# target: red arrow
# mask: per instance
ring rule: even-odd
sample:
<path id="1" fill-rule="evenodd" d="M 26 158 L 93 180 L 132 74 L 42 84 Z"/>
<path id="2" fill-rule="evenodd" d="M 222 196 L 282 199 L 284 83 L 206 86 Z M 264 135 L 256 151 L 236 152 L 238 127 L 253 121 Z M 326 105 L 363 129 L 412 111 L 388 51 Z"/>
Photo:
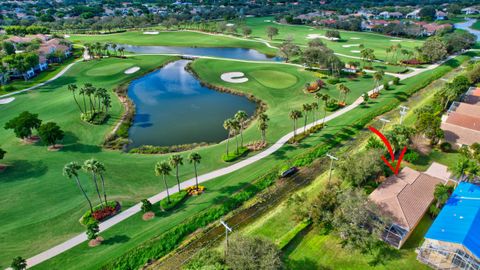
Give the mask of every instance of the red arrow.
<path id="1" fill-rule="evenodd" d="M 395 162 L 395 158 L 393 150 L 390 143 L 386 137 L 379 131 L 373 127 L 369 125 L 369 129 L 379 137 L 383 142 L 387 148 L 389 152 L 391 158 L 391 162 L 394 163 Z M 382 157 L 381 157 L 384 162 L 392 171 L 396 175 L 398 174 L 402 160 L 407 150 L 407 147 L 405 146 L 402 151 L 400 155 L 396 165 L 394 169 L 393 165 L 382 155 Z"/>

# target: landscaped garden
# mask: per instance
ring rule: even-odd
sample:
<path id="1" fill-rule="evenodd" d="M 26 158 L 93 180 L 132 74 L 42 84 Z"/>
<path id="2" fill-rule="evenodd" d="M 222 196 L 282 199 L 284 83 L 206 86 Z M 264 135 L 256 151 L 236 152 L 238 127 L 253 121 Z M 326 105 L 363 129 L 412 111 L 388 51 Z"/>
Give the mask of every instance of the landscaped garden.
<path id="1" fill-rule="evenodd" d="M 8 165 L 1 177 L 0 185 L 5 194 L 0 201 L 4 207 L 0 209 L 4 222 L 0 229 L 0 236 L 7 251 L 0 254 L 1 268 L 15 256 L 30 257 L 86 230 L 78 221 L 89 208 L 74 181 L 62 176 L 64 165 L 72 161 L 81 162 L 94 157 L 105 165 L 105 190 L 108 190 L 109 202 L 119 202 L 123 210 L 150 196 L 177 184 L 176 179 L 164 170 L 153 171 L 157 162 L 168 161 L 171 155 L 143 155 L 103 149 L 101 145 L 125 112 L 123 106 L 112 90 L 169 62 L 180 58 L 167 56 L 133 56 L 125 59 L 113 58 L 77 63 L 63 76 L 31 93 L 18 95 L 12 103 L 0 105 L 0 111 L 5 122 L 27 110 L 46 122 L 55 122 L 64 133 L 60 151 L 48 151 L 43 141 L 27 144 L 16 138 L 11 130 L 0 129 L 0 135 L 4 138 L 1 147 L 7 152 L 2 162 Z M 386 91 L 377 98 L 328 123 L 327 127 L 294 145 L 286 145 L 272 155 L 252 165 L 204 184 L 206 193 L 186 199 L 183 193 L 171 197 L 174 203 L 162 201 L 163 212 L 157 203 L 151 209 L 157 217 L 143 221 L 141 212 L 101 234 L 104 241 L 94 249 L 82 244 L 38 266 L 39 270 L 63 267 L 71 269 L 97 268 L 112 261 L 134 247 L 173 228 L 195 214 L 221 202 L 283 161 L 287 161 L 322 143 L 327 144 L 338 135 L 339 140 L 350 139 L 367 119 L 393 108 L 395 104 L 468 57 L 460 56 L 441 67 L 424 73 Z M 348 105 L 375 86 L 391 79 L 387 74 L 379 81 L 369 74 L 343 76 L 337 81 L 325 72 L 306 71 L 297 66 L 274 63 L 255 63 L 210 59 L 197 59 L 190 65 L 200 80 L 214 87 L 253 97 L 267 105 L 263 109 L 268 118 L 268 126 L 262 127 L 258 120 L 253 120 L 241 135 L 245 143 L 266 139 L 270 144 L 292 130 L 291 110 L 299 110 L 308 123 L 324 115 L 324 101 L 320 97 L 328 95 L 330 101 L 343 106 Z M 98 37 L 74 36 L 73 40 L 91 41 L 98 38 L 114 42 L 144 45 L 186 45 L 183 40 L 203 46 L 219 46 L 255 48 L 267 53 L 273 51 L 262 43 L 188 32 L 162 33 L 158 35 L 146 35 L 129 32 Z M 81 88 L 87 84 L 106 89 L 111 101 L 111 107 L 97 107 L 110 116 L 93 125 L 90 118 L 82 121 L 81 114 L 87 112 L 87 107 L 77 106 L 68 85 L 73 84 Z M 199 175 L 227 165 L 222 159 L 226 142 L 181 153 L 185 157 L 195 151 L 203 157 L 197 166 Z M 249 81 L 234 84 L 221 79 L 225 72 L 242 72 Z M 186 162 L 180 169 L 178 177 L 182 181 L 194 177 L 195 165 Z M 87 196 L 95 198 L 97 192 L 94 183 L 87 181 L 83 183 Z M 321 89 L 311 94 L 305 85 L 324 80 Z M 304 118 L 297 115 L 296 121 L 303 125 Z M 126 71 L 137 67 L 138 71 L 130 74 Z M 17 208 L 7 208 L 15 201 Z M 94 205 L 101 203 L 101 198 Z"/>

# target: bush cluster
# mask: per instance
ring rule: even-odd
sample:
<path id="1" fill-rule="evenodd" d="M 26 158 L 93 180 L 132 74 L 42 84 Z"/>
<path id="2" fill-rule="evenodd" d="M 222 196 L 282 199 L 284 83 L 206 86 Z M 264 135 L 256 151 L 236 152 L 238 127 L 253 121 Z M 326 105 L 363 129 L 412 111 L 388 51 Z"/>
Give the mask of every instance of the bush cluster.
<path id="1" fill-rule="evenodd" d="M 169 203 L 167 198 L 162 199 L 160 202 L 160 206 L 163 211 L 168 211 L 176 207 L 177 206 L 187 197 L 188 193 L 187 191 L 183 190 L 180 191 L 180 192 L 170 195 L 170 201 Z"/>

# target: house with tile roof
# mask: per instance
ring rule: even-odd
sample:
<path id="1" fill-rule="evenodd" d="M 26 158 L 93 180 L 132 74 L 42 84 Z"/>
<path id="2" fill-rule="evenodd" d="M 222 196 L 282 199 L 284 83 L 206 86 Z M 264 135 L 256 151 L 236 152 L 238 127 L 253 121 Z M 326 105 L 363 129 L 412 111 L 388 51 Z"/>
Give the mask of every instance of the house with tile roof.
<path id="1" fill-rule="evenodd" d="M 446 114 L 442 118 L 441 128 L 444 132 L 444 140 L 458 146 L 466 145 L 470 145 L 476 142 L 480 142 L 480 89 L 476 88 L 470 88 L 464 96 L 464 102 L 453 102 Z"/>
<path id="2" fill-rule="evenodd" d="M 429 229 L 425 236 L 425 240 L 418 252 L 418 260 L 436 269 L 446 269 L 473 270 L 480 269 L 480 186 L 475 184 L 465 182 L 461 182 L 454 191 Z"/>
<path id="3" fill-rule="evenodd" d="M 388 225 L 382 235 L 382 240 L 397 248 L 401 248 L 426 213 L 434 199 L 434 192 L 436 184 L 446 184 L 450 175 L 445 166 L 434 163 L 436 169 L 428 170 L 425 172 L 419 172 L 408 167 L 403 168 L 398 175 L 393 175 L 389 177 L 376 189 L 369 195 L 369 200 L 375 203 L 379 208 L 382 214 L 391 219 L 391 224 Z M 432 170 L 434 172 L 441 172 L 441 177 L 437 174 L 431 174 Z"/>

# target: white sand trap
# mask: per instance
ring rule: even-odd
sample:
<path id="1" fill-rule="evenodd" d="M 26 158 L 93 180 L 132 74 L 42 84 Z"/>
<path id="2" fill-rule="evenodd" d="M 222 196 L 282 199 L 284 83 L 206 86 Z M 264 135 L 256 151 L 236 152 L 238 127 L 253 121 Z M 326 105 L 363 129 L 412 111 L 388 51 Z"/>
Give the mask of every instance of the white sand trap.
<path id="1" fill-rule="evenodd" d="M 350 52 L 355 53 L 359 53 L 362 51 L 356 50 L 352 50 Z"/>
<path id="2" fill-rule="evenodd" d="M 130 68 L 124 71 L 125 74 L 132 74 L 138 71 L 139 69 L 140 71 L 140 67 L 135 66 L 135 67 Z"/>
<path id="3" fill-rule="evenodd" d="M 226 26 L 229 27 L 235 26 L 235 24 L 231 23 L 227 23 Z"/>
<path id="4" fill-rule="evenodd" d="M 317 34 L 308 34 L 307 37 L 307 39 L 313 39 L 320 38 L 329 40 L 333 41 L 340 40 L 337 38 L 330 38 L 323 35 Z"/>
<path id="5" fill-rule="evenodd" d="M 346 48 L 353 47 L 357 47 L 361 45 L 359 44 L 351 44 L 347 45 L 342 45 L 342 47 Z"/>
<path id="6" fill-rule="evenodd" d="M 143 32 L 143 34 L 150 35 L 156 35 L 160 33 L 157 31 L 145 31 L 147 32 Z"/>
<path id="7" fill-rule="evenodd" d="M 0 104 L 7 104 L 12 102 L 16 99 L 13 97 L 10 98 L 0 99 Z"/>
<path id="8" fill-rule="evenodd" d="M 66 34 L 65 33 L 64 38 L 70 38 L 70 35 Z"/>
<path id="9" fill-rule="evenodd" d="M 271 20 L 264 20 L 264 22 L 271 22 Z"/>
<path id="10" fill-rule="evenodd" d="M 393 39 L 389 41 L 393 42 L 402 42 L 402 40 L 395 39 Z"/>
<path id="11" fill-rule="evenodd" d="M 244 83 L 248 81 L 248 78 L 244 77 L 246 75 L 242 72 L 227 72 L 229 73 L 224 73 L 221 75 L 221 79 L 226 82 L 233 83 Z"/>
<path id="12" fill-rule="evenodd" d="M 349 39 L 355 40 L 359 40 L 361 38 L 357 37 L 352 37 Z"/>

